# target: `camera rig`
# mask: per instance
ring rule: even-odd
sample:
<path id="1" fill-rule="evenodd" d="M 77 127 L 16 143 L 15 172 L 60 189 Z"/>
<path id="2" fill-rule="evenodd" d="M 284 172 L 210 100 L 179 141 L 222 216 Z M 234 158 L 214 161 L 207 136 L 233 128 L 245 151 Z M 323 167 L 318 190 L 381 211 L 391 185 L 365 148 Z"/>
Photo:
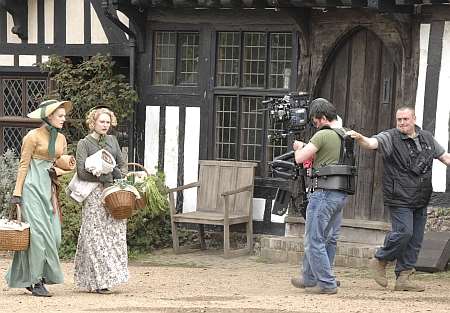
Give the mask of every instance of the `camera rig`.
<path id="1" fill-rule="evenodd" d="M 272 211 L 273 214 L 284 215 L 289 207 L 293 215 L 301 215 L 306 219 L 306 208 L 308 203 L 306 185 L 306 169 L 301 165 L 296 164 L 294 156 L 294 151 L 290 151 L 275 158 L 270 164 L 272 171 L 274 177 L 280 178 L 288 181 L 287 186 L 278 188 L 276 193 L 275 202 Z M 269 135 L 269 139 L 273 142 L 277 142 L 286 137 L 290 143 L 305 136 L 304 132 L 308 125 L 308 113 L 309 95 L 306 93 L 300 93 L 296 94 L 290 93 L 281 98 L 269 99 L 261 102 L 267 106 L 274 130 L 272 135 Z"/>
<path id="2" fill-rule="evenodd" d="M 285 138 L 291 135 L 299 135 L 304 130 L 308 123 L 308 111 L 309 95 L 306 93 L 300 93 L 296 95 L 292 93 L 290 93 L 281 98 L 271 98 L 262 102 L 263 105 L 267 106 L 274 130 L 272 135 L 268 135 L 270 140 L 275 141 Z"/>
<path id="3" fill-rule="evenodd" d="M 273 176 L 287 180 L 288 184 L 278 188 L 272 213 L 279 215 L 284 215 L 288 209 L 292 215 L 301 215 L 306 219 L 306 210 L 308 202 L 306 183 L 307 177 L 311 179 L 311 185 L 313 189 L 337 190 L 350 194 L 355 194 L 355 177 L 358 171 L 355 165 L 354 146 L 354 139 L 346 135 L 344 130 L 340 128 L 332 128 L 328 125 L 322 125 L 321 129 L 331 129 L 341 138 L 341 146 L 338 164 L 331 164 L 312 169 L 312 160 L 306 161 L 299 165 L 295 161 L 294 150 L 275 158 L 270 164 Z M 263 102 L 268 108 L 273 123 L 279 130 L 269 139 L 274 140 L 287 137 L 289 141 L 298 140 L 302 137 L 304 142 L 307 134 L 303 131 L 309 126 L 308 120 L 309 96 L 304 92 L 297 95 L 289 94 L 279 99 L 270 99 Z M 310 168 L 309 176 L 304 166 Z"/>

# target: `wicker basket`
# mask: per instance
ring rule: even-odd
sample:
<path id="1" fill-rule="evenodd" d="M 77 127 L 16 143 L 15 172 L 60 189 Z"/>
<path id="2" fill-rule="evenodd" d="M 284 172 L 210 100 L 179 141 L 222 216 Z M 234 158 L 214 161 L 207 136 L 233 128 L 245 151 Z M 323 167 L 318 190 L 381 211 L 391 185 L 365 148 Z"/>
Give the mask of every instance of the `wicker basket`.
<path id="1" fill-rule="evenodd" d="M 146 207 L 146 195 L 145 193 L 141 193 L 141 197 L 140 199 L 136 199 L 135 208 L 137 210 L 138 210 L 142 209 Z"/>
<path id="2" fill-rule="evenodd" d="M 136 198 L 133 192 L 122 190 L 118 190 L 113 192 L 105 197 L 104 202 L 105 200 L 105 206 L 109 213 L 116 219 L 125 219 L 130 218 L 135 207 Z"/>
<path id="3" fill-rule="evenodd" d="M 146 207 L 146 194 L 141 192 L 140 193 L 141 197 L 140 199 L 136 199 L 135 208 L 137 210 L 142 209 Z M 128 163 L 128 166 L 135 166 L 140 168 L 145 172 L 146 176 L 148 176 L 150 175 L 148 171 L 145 168 L 145 167 L 140 164 L 136 163 Z M 129 171 L 128 176 L 135 175 L 136 175 L 136 172 L 130 172 Z"/>
<path id="4" fill-rule="evenodd" d="M 30 234 L 30 230 L 31 229 L 27 228 L 21 231 L 19 230 L 0 230 L 0 251 L 23 251 L 27 250 L 29 246 Z M 17 215 L 17 221 L 20 222 L 22 221 L 21 214 L 21 210 L 20 205 L 16 205 Z"/>

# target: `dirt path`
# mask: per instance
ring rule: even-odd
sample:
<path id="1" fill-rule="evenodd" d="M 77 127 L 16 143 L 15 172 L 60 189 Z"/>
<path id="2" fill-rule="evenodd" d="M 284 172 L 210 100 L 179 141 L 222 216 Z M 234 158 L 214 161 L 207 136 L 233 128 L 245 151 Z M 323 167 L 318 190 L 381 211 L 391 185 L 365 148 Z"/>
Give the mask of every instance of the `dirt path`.
<path id="1" fill-rule="evenodd" d="M 417 276 L 428 288 L 422 293 L 392 292 L 392 282 L 388 289 L 382 289 L 369 279 L 366 271 L 346 268 L 337 268 L 336 272 L 342 284 L 337 295 L 306 295 L 303 290 L 294 288 L 289 284 L 290 277 L 297 274 L 297 267 L 285 264 L 268 264 L 260 262 L 257 257 L 243 257 L 226 260 L 219 255 L 211 252 L 195 254 L 174 255 L 169 252 L 164 252 L 136 261 L 130 262 L 130 282 L 116 289 L 113 295 L 103 295 L 81 292 L 74 289 L 73 280 L 73 263 L 63 263 L 67 283 L 48 287 L 54 295 L 51 299 L 34 297 L 24 290 L 7 288 L 4 279 L 0 279 L 0 312 L 62 312 L 67 313 L 82 312 L 158 312 L 177 313 L 181 312 L 194 313 L 239 313 L 318 312 L 322 313 L 351 312 L 401 313 L 406 312 L 450 312 L 450 273 L 432 274 L 421 274 Z M 0 263 L 2 277 L 11 261 L 6 258 L 1 258 Z"/>

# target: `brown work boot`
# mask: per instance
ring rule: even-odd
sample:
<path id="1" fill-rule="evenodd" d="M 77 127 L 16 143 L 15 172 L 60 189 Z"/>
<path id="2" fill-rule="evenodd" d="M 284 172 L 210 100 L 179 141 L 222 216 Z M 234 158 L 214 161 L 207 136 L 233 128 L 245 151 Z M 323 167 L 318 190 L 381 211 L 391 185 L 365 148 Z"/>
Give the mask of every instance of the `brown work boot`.
<path id="1" fill-rule="evenodd" d="M 411 277 L 415 272 L 415 270 L 411 269 L 412 270 L 408 270 L 400 272 L 398 277 L 396 281 L 395 288 L 393 288 L 397 291 L 408 291 L 421 292 L 425 290 L 425 287 L 418 284 L 410 279 Z"/>
<path id="2" fill-rule="evenodd" d="M 387 262 L 382 260 L 380 260 L 375 257 L 369 261 L 369 268 L 371 272 L 372 276 L 372 277 L 379 285 L 383 287 L 387 287 L 388 283 L 386 276 L 386 270 Z"/>

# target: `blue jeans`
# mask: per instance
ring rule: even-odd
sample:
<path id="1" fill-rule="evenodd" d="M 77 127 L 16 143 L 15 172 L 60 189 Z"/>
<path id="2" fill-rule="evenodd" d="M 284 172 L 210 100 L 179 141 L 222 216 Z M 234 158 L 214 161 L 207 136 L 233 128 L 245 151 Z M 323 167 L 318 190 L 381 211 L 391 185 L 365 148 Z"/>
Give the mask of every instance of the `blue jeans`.
<path id="1" fill-rule="evenodd" d="M 307 217 L 305 227 L 305 235 L 304 239 L 305 255 L 303 262 L 303 276 L 305 287 L 318 285 L 324 289 L 337 287 L 335 278 L 332 271 L 332 268 L 336 251 L 337 240 L 339 235 L 342 218 L 342 210 L 345 204 L 347 197 L 347 193 L 332 190 L 316 191 L 311 194 L 307 210 Z"/>
<path id="2" fill-rule="evenodd" d="M 426 207 L 422 208 L 388 207 L 390 209 L 391 225 L 392 230 L 385 236 L 384 246 L 376 251 L 375 256 L 377 259 L 387 261 L 396 261 L 395 273 L 398 275 L 402 271 L 413 269 L 416 263 L 419 252 L 422 244 L 427 216 L 427 211 Z"/>

